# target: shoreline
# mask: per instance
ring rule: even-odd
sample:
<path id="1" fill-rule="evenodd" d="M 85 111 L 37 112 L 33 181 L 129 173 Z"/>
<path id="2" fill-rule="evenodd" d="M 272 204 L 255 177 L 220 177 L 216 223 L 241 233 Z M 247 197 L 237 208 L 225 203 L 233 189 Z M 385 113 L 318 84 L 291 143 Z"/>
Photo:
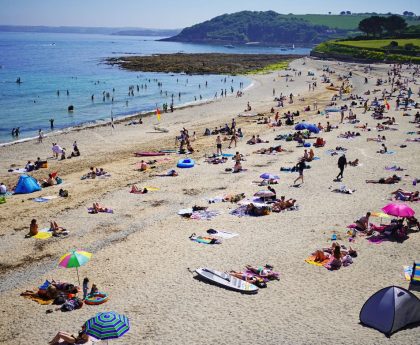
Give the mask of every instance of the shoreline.
<path id="1" fill-rule="evenodd" d="M 70 127 L 64 127 L 54 131 L 50 132 L 44 133 L 43 139 L 47 139 L 54 136 L 68 133 L 81 131 L 98 127 L 102 127 L 111 126 L 111 120 L 104 119 L 102 120 L 97 120 L 93 122 L 88 122 L 78 125 Z M 137 112 L 132 114 L 119 116 L 114 119 L 114 124 L 120 124 L 134 119 L 139 117 L 143 118 L 150 117 L 156 114 L 154 109 L 149 111 Z M 179 110 L 202 106 L 214 102 L 218 99 L 211 99 L 207 98 L 202 100 L 188 102 L 181 104 L 183 105 L 174 106 L 174 110 Z M 0 147 L 5 147 L 38 140 L 38 136 L 30 137 L 24 138 L 9 142 L 0 143 Z M 244 92 L 250 90 L 255 84 L 255 80 L 251 77 L 254 75 L 249 75 L 245 77 L 247 77 L 251 80 L 250 84 L 242 90 Z M 236 96 L 234 94 L 230 94 L 225 98 L 234 97 Z M 170 110 L 166 113 L 162 112 L 162 114 L 170 114 Z"/>

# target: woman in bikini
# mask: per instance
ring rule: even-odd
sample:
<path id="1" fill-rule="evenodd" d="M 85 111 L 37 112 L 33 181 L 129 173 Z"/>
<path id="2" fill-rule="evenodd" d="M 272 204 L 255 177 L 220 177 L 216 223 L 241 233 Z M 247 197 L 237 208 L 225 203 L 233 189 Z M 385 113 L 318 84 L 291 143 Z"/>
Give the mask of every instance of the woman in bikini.
<path id="1" fill-rule="evenodd" d="M 82 326 L 82 329 L 77 336 L 71 334 L 67 332 L 59 331 L 56 335 L 49 343 L 49 345 L 57 345 L 62 343 L 62 341 L 69 344 L 84 344 L 90 341 L 90 337 L 86 334 L 85 326 Z"/>

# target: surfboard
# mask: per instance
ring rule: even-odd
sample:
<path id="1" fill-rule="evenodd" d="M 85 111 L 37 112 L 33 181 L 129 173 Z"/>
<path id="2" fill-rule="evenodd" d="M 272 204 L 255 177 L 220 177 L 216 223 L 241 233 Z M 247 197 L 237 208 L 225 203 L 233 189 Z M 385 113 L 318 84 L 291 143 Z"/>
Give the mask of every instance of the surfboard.
<path id="1" fill-rule="evenodd" d="M 226 273 L 207 268 L 199 268 L 195 270 L 199 277 L 212 283 L 223 287 L 231 290 L 247 294 L 254 294 L 258 292 L 258 287 L 254 285 L 232 276 Z"/>
<path id="2" fill-rule="evenodd" d="M 240 117 L 255 117 L 260 115 L 256 113 L 255 113 L 241 113 L 237 116 Z"/>

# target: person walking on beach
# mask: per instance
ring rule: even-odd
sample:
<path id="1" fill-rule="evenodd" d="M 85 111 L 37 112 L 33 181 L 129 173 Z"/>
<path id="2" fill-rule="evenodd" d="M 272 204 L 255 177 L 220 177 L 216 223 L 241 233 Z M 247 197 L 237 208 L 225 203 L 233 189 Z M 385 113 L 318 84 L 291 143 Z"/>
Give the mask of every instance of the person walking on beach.
<path id="1" fill-rule="evenodd" d="M 343 123 L 344 117 L 344 110 L 341 110 L 340 115 L 341 113 L 341 118 L 340 123 Z"/>
<path id="2" fill-rule="evenodd" d="M 304 158 L 303 160 L 302 158 L 296 166 L 297 169 L 299 173 L 299 175 L 294 181 L 294 185 L 296 185 L 296 182 L 299 180 L 301 180 L 303 184 L 304 182 L 303 172 L 306 166 Z"/>
<path id="3" fill-rule="evenodd" d="M 338 166 L 340 170 L 339 174 L 337 175 L 336 180 L 341 180 L 343 177 L 344 168 L 347 166 L 347 161 L 344 153 L 338 160 Z"/>
<path id="4" fill-rule="evenodd" d="M 237 141 L 238 137 L 236 131 L 237 130 L 233 131 L 231 138 L 231 140 L 228 148 L 230 149 L 232 145 L 233 141 L 235 144 L 235 149 L 237 145 Z"/>
<path id="5" fill-rule="evenodd" d="M 41 129 L 39 129 L 38 136 L 38 143 L 42 143 L 43 139 L 43 133 Z"/>
<path id="6" fill-rule="evenodd" d="M 218 135 L 216 139 L 216 145 L 217 151 L 217 155 L 220 155 L 218 154 L 222 155 L 222 142 L 220 136 Z"/>

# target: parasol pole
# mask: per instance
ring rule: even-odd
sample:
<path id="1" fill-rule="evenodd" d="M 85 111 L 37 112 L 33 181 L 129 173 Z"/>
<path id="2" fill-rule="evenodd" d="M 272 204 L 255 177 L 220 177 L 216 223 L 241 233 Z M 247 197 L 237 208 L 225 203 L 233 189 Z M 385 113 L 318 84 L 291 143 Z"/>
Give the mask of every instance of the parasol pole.
<path id="1" fill-rule="evenodd" d="M 80 280 L 78 271 L 78 267 L 76 267 L 77 276 L 78 278 L 78 283 L 80 287 Z"/>

